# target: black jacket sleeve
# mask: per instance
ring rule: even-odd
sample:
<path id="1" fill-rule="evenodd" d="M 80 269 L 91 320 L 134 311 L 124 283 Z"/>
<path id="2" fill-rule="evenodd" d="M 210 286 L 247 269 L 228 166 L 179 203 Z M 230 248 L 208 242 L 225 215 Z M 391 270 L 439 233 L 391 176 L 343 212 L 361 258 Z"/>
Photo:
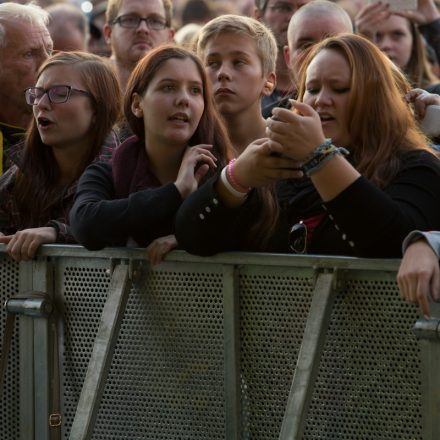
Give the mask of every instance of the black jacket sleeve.
<path id="1" fill-rule="evenodd" d="M 106 246 L 117 245 L 124 245 L 130 236 L 141 246 L 146 246 L 154 239 L 161 236 L 171 234 L 175 214 L 182 201 L 181 195 L 174 184 L 170 183 L 158 188 L 147 189 L 131 194 L 128 198 L 118 199 L 113 199 L 115 195 L 110 164 L 99 162 L 89 166 L 80 179 L 73 207 L 70 213 L 70 223 L 73 234 L 80 244 L 91 250 L 98 250 Z"/>
<path id="2" fill-rule="evenodd" d="M 175 231 L 176 237 L 180 247 L 189 252 L 197 255 L 206 256 L 225 251 L 242 250 L 247 226 L 253 221 L 249 216 L 249 202 L 237 208 L 229 208 L 224 205 L 214 189 L 219 175 L 211 178 L 196 191 L 188 196 L 180 207 L 176 216 Z"/>
<path id="3" fill-rule="evenodd" d="M 384 190 L 379 189 L 363 177 L 359 178 L 334 199 L 325 205 L 334 223 L 338 227 L 339 235 L 346 241 L 352 243 L 354 255 L 366 257 L 399 257 L 401 253 L 401 245 L 404 238 L 411 230 L 418 229 L 427 230 L 440 228 L 440 173 L 437 165 L 430 163 L 429 157 L 426 162 L 422 161 L 402 170 Z"/>

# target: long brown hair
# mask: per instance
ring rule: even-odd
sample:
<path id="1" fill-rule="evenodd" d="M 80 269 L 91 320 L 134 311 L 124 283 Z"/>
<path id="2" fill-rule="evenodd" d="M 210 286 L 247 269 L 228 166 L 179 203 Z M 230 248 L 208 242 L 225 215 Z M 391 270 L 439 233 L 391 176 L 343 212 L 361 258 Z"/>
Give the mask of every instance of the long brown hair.
<path id="1" fill-rule="evenodd" d="M 298 99 L 302 101 L 304 97 L 307 68 L 318 53 L 324 50 L 335 50 L 342 54 L 349 64 L 351 75 L 348 130 L 351 137 L 350 150 L 353 164 L 361 174 L 380 187 L 384 187 L 395 177 L 400 167 L 400 157 L 402 153 L 417 149 L 429 151 L 427 138 L 419 131 L 413 115 L 403 96 L 410 89 L 410 85 L 403 75 L 386 56 L 370 41 L 360 36 L 351 34 L 344 34 L 334 37 L 327 38 L 314 47 L 303 62 Z"/>
<path id="2" fill-rule="evenodd" d="M 408 24 L 413 40 L 410 58 L 404 70 L 412 86 L 412 87 L 425 88 L 430 85 L 439 81 L 433 72 L 431 66 L 428 61 L 426 48 L 419 31 L 415 24 L 409 19 L 405 18 Z"/>
<path id="3" fill-rule="evenodd" d="M 151 51 L 140 60 L 130 76 L 124 96 L 124 115 L 132 131 L 137 137 L 143 141 L 145 137 L 145 133 L 143 119 L 134 115 L 131 108 L 133 94 L 136 93 L 141 96 L 145 93 L 151 81 L 166 61 L 173 59 L 177 59 L 182 60 L 189 59 L 193 61 L 196 66 L 202 81 L 204 105 L 204 110 L 197 128 L 193 135 L 189 141 L 189 145 L 197 145 L 202 143 L 213 145 L 213 153 L 220 160 L 219 164 L 225 164 L 227 159 L 231 159 L 234 155 L 233 149 L 222 121 L 214 105 L 213 93 L 205 71 L 200 59 L 192 52 L 176 45 L 163 45 Z"/>
<path id="4" fill-rule="evenodd" d="M 35 227 L 45 223 L 51 219 L 51 208 L 61 202 L 64 191 L 60 186 L 60 170 L 53 153 L 52 147 L 43 143 L 39 134 L 36 121 L 33 117 L 26 135 L 23 158 L 17 174 L 17 182 L 14 193 L 23 223 L 22 227 Z M 72 181 L 66 184 L 65 189 L 74 181 L 78 179 L 86 167 L 98 154 L 106 137 L 118 119 L 120 112 L 121 95 L 116 75 L 110 65 L 97 55 L 79 52 L 60 52 L 45 61 L 39 70 L 37 78 L 46 70 L 54 66 L 68 66 L 75 70 L 84 85 L 85 90 L 90 93 L 96 121 L 91 128 L 93 134 L 90 143 L 89 148 L 84 155 Z"/>

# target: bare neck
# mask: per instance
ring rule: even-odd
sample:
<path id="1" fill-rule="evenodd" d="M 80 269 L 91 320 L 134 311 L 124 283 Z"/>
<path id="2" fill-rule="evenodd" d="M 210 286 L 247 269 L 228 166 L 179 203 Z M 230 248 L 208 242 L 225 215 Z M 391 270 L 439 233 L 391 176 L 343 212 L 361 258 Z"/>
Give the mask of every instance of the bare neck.
<path id="1" fill-rule="evenodd" d="M 110 59 L 112 61 L 117 73 L 119 84 L 122 92 L 124 92 L 126 88 L 128 81 L 133 69 L 134 69 L 135 65 L 130 65 L 123 63 L 118 60 L 116 60 L 113 55 Z"/>
<path id="2" fill-rule="evenodd" d="M 276 87 L 278 90 L 286 92 L 291 90 L 293 87 L 293 83 L 287 66 L 285 62 L 284 58 L 282 54 L 277 56 L 276 71 L 277 82 Z"/>
<path id="3" fill-rule="evenodd" d="M 258 106 L 253 108 L 248 111 L 239 114 L 229 115 L 223 115 L 224 121 L 225 121 L 229 137 L 234 147 L 238 154 L 241 154 L 248 145 L 257 139 L 265 137 L 266 124 L 264 119 L 261 114 L 260 103 L 258 100 Z"/>
<path id="4" fill-rule="evenodd" d="M 179 147 L 174 144 L 166 145 L 162 142 L 158 142 L 153 139 L 149 139 L 145 138 L 145 146 L 151 169 L 154 174 L 163 185 L 172 182 L 176 180 L 181 165 L 182 159 L 186 146 Z"/>
<path id="5" fill-rule="evenodd" d="M 79 168 L 82 162 L 83 156 L 85 150 L 82 146 L 78 147 L 73 146 L 65 148 L 53 148 L 53 153 L 60 170 L 60 184 L 68 184 L 74 181 L 76 177 L 80 172 Z"/>

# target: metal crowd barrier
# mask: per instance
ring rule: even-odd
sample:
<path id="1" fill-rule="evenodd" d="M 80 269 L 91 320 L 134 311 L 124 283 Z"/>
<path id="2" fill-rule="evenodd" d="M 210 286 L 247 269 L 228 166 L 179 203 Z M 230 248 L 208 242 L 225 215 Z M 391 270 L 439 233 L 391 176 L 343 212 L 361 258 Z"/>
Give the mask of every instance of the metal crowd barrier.
<path id="1" fill-rule="evenodd" d="M 107 439 L 270 440 L 331 439 L 439 440 L 440 381 L 439 320 L 420 319 L 416 308 L 400 300 L 395 281 L 399 260 L 374 260 L 332 257 L 261 254 L 224 254 L 204 259 L 178 251 L 171 253 L 161 265 L 151 268 L 142 249 L 110 249 L 91 253 L 78 246 L 44 246 L 33 261 L 17 264 L 8 258 L 0 247 L 0 299 L 2 303 L 16 293 L 30 290 L 47 292 L 63 305 L 64 319 L 59 322 L 58 340 L 61 372 L 62 440 Z M 52 428 L 48 424 L 52 395 L 51 332 L 46 319 L 21 314 L 16 327 L 6 376 L 5 395 L 0 404 L 0 439 L 5 440 L 50 440 Z M 3 332 L 6 311 L 1 309 L 0 324 Z M 440 316 L 434 306 L 433 316 Z"/>

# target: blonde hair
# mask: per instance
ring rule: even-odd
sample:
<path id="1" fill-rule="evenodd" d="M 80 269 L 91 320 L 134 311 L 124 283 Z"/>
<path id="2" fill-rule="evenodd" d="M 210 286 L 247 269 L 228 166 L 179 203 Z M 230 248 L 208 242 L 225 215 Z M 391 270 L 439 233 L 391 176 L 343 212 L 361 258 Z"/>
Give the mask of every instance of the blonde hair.
<path id="1" fill-rule="evenodd" d="M 220 16 L 210 21 L 200 29 L 198 41 L 197 50 L 200 57 L 203 58 L 203 52 L 207 45 L 208 41 L 219 36 L 219 34 L 228 32 L 247 36 L 255 42 L 258 54 L 261 60 L 263 73 L 265 75 L 275 71 L 276 61 L 278 49 L 275 38 L 269 28 L 255 19 L 243 16 L 229 14 Z"/>
<path id="2" fill-rule="evenodd" d="M 108 24 L 113 24 L 113 21 L 117 18 L 119 11 L 121 8 L 124 0 L 109 0 L 107 5 L 106 14 L 106 20 Z M 171 0 L 162 0 L 165 12 L 166 25 L 171 27 L 172 13 L 172 4 Z"/>

